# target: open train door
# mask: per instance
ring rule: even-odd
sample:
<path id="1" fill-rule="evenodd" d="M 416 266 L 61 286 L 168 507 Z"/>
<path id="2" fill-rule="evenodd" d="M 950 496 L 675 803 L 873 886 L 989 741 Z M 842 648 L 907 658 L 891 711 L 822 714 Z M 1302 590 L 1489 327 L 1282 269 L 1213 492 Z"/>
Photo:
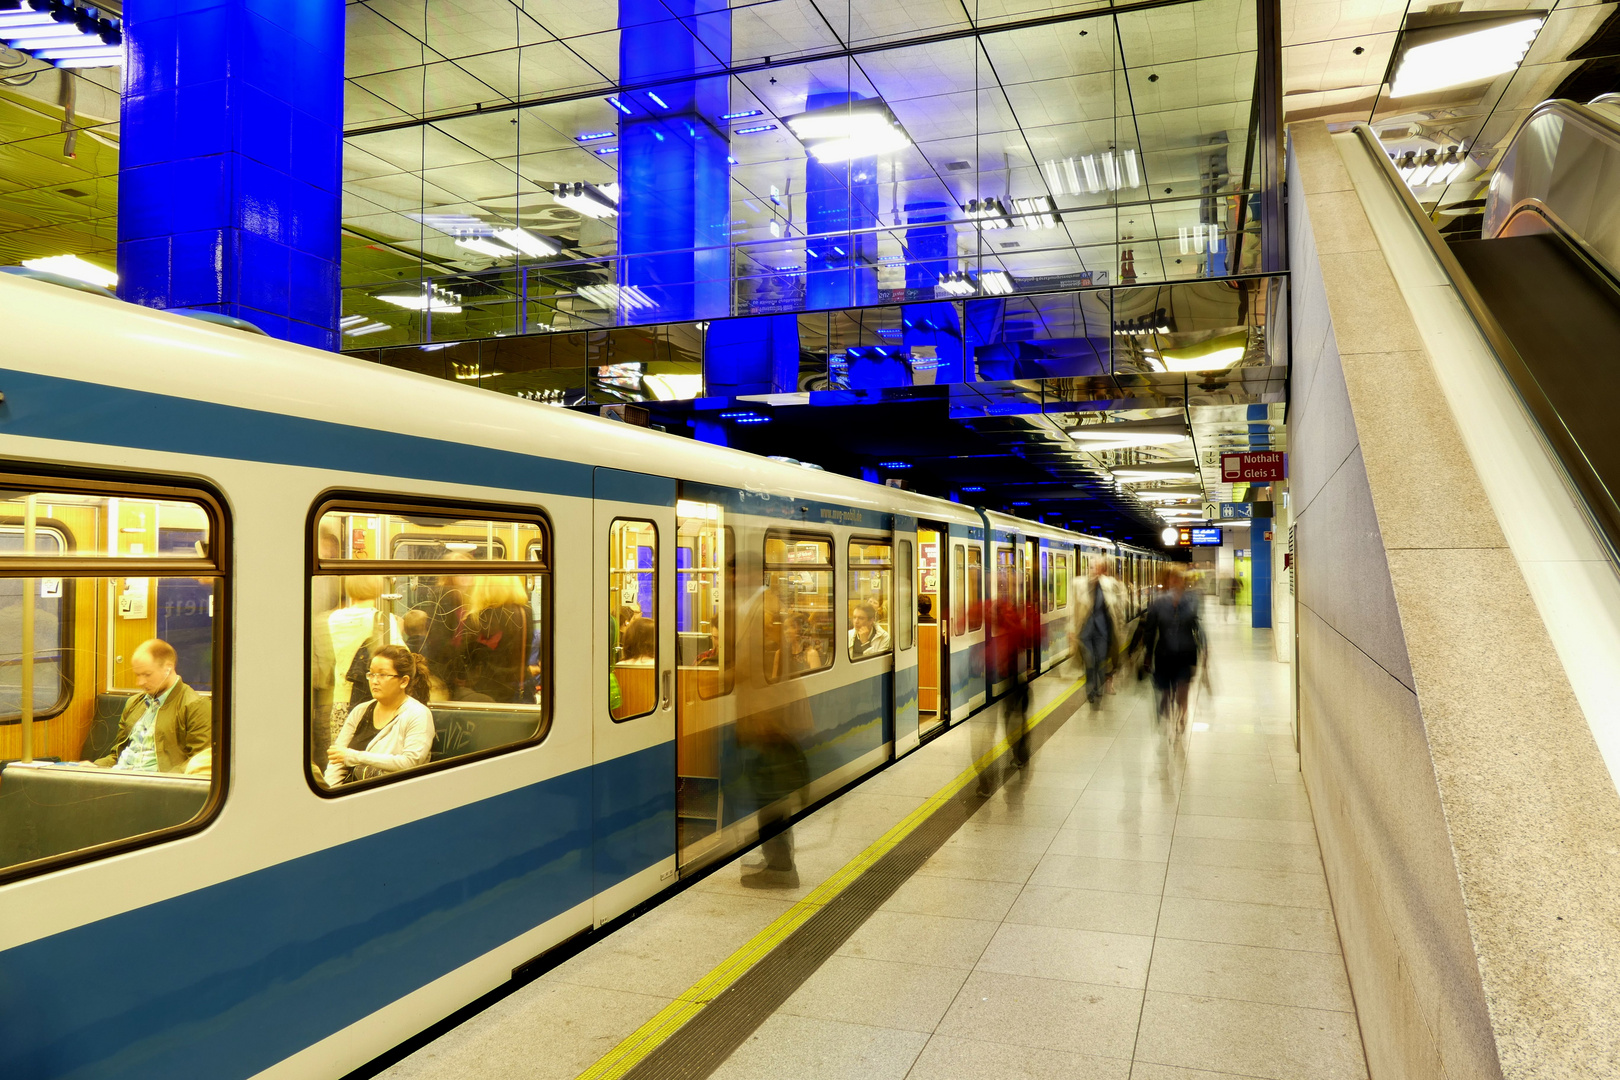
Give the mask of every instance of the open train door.
<path id="1" fill-rule="evenodd" d="M 917 518 L 896 514 L 895 521 L 896 573 L 897 585 L 891 626 L 894 655 L 893 679 L 894 756 L 898 757 L 916 748 L 920 743 L 918 698 L 919 694 L 919 666 L 917 632 L 918 606 L 916 596 L 917 572 Z"/>
<path id="2" fill-rule="evenodd" d="M 596 925 L 601 925 L 656 893 L 676 875 L 674 674 L 677 657 L 675 604 L 676 484 L 673 479 L 598 467 L 594 475 L 593 560 L 597 601 L 592 612 L 593 868 Z"/>

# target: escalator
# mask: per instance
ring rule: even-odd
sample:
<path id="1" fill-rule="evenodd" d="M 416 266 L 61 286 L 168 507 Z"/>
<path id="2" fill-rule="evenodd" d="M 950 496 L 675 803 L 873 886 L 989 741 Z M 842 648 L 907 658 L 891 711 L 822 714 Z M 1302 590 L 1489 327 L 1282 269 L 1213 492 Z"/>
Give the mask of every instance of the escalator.
<path id="1" fill-rule="evenodd" d="M 1586 105 L 1560 100 L 1543 103 L 1526 119 L 1492 179 L 1484 213 L 1483 239 L 1442 241 L 1431 226 L 1426 229 L 1439 260 L 1560 463 L 1613 556 L 1620 553 L 1620 432 L 1614 418 L 1620 396 L 1620 118 L 1620 95 L 1606 95 Z"/>

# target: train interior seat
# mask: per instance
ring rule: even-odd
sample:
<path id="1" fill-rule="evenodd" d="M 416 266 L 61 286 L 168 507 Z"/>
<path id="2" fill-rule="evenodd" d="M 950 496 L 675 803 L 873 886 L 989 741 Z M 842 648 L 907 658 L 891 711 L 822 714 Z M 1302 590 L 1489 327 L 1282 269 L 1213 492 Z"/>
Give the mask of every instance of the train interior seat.
<path id="1" fill-rule="evenodd" d="M 110 753 L 116 741 L 119 723 L 124 708 L 131 694 L 126 693 L 105 692 L 96 694 L 93 721 L 87 732 L 78 760 L 94 761 Z"/>
<path id="2" fill-rule="evenodd" d="M 461 756 L 496 747 L 522 742 L 533 736 L 539 719 L 533 709 L 521 710 L 474 709 L 437 705 L 432 710 L 434 720 L 435 734 L 430 761 Z"/>
<path id="3" fill-rule="evenodd" d="M 82 849 L 182 824 L 199 815 L 209 795 L 210 781 L 206 778 L 124 772 L 75 765 L 11 762 L 0 768 L 0 867 Z"/>

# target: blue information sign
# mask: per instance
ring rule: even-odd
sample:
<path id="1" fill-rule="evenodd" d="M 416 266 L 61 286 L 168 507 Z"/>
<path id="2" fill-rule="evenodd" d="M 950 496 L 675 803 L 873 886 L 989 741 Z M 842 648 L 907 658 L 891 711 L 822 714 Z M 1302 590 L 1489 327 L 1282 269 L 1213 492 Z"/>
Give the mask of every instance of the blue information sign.
<path id="1" fill-rule="evenodd" d="M 1251 519 L 1253 504 L 1247 503 L 1221 502 L 1220 507 L 1220 516 L 1222 520 L 1241 519 Z"/>

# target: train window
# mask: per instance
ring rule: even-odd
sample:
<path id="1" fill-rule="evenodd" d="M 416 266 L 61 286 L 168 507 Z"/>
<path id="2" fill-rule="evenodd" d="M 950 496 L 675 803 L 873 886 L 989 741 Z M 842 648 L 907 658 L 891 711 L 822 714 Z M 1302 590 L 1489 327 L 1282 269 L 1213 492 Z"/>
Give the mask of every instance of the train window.
<path id="1" fill-rule="evenodd" d="M 914 547 L 911 540 L 901 540 L 898 544 L 899 564 L 897 570 L 898 595 L 893 626 L 896 637 L 897 647 L 903 651 L 913 648 L 917 607 L 914 596 L 915 582 Z"/>
<path id="2" fill-rule="evenodd" d="M 609 530 L 607 611 L 615 613 L 610 623 L 608 686 L 610 716 L 617 722 L 651 714 L 657 707 L 658 636 L 656 623 L 657 607 L 657 526 L 650 521 L 615 520 Z"/>
<path id="3" fill-rule="evenodd" d="M 892 651 L 893 613 L 891 603 L 893 580 L 892 545 L 887 541 L 852 539 L 848 547 L 849 598 L 847 602 L 849 622 L 848 649 L 852 661 L 887 654 Z"/>
<path id="4" fill-rule="evenodd" d="M 223 688 L 221 684 L 226 578 L 223 565 L 223 513 L 217 501 L 197 490 L 112 483 L 52 481 L 0 475 L 0 846 L 0 881 L 185 831 L 209 815 L 220 799 Z"/>
<path id="5" fill-rule="evenodd" d="M 1043 613 L 1052 611 L 1051 593 L 1052 579 L 1049 551 L 1041 550 L 1039 560 L 1039 583 L 1040 609 Z"/>
<path id="6" fill-rule="evenodd" d="M 982 548 L 977 545 L 969 545 L 967 549 L 967 574 L 968 632 L 979 630 L 983 623 L 983 595 Z"/>
<path id="7" fill-rule="evenodd" d="M 720 697 L 732 693 L 735 658 L 735 586 L 736 558 L 732 528 L 722 524 L 724 509 L 719 505 L 684 499 L 677 502 L 676 598 L 677 672 L 679 699 L 685 701 Z"/>
<path id="8" fill-rule="evenodd" d="M 966 584 L 966 546 L 952 544 L 951 593 L 950 597 L 951 617 L 951 632 L 953 636 L 965 634 L 968 626 Z"/>
<path id="9" fill-rule="evenodd" d="M 1068 594 L 1070 577 L 1069 570 L 1069 555 L 1060 553 L 1055 555 L 1054 590 L 1054 609 L 1059 610 L 1067 609 L 1068 604 Z"/>
<path id="10" fill-rule="evenodd" d="M 765 542 L 764 575 L 765 600 L 763 656 L 765 678 L 772 681 L 800 676 L 832 667 L 834 652 L 834 588 L 833 544 L 830 538 L 797 534 L 768 533 Z"/>
<path id="11" fill-rule="evenodd" d="M 549 701 L 549 530 L 542 518 L 340 499 L 322 504 L 313 516 L 307 770 L 318 793 L 335 794 L 367 787 L 440 763 L 453 763 L 534 741 L 544 733 Z"/>

